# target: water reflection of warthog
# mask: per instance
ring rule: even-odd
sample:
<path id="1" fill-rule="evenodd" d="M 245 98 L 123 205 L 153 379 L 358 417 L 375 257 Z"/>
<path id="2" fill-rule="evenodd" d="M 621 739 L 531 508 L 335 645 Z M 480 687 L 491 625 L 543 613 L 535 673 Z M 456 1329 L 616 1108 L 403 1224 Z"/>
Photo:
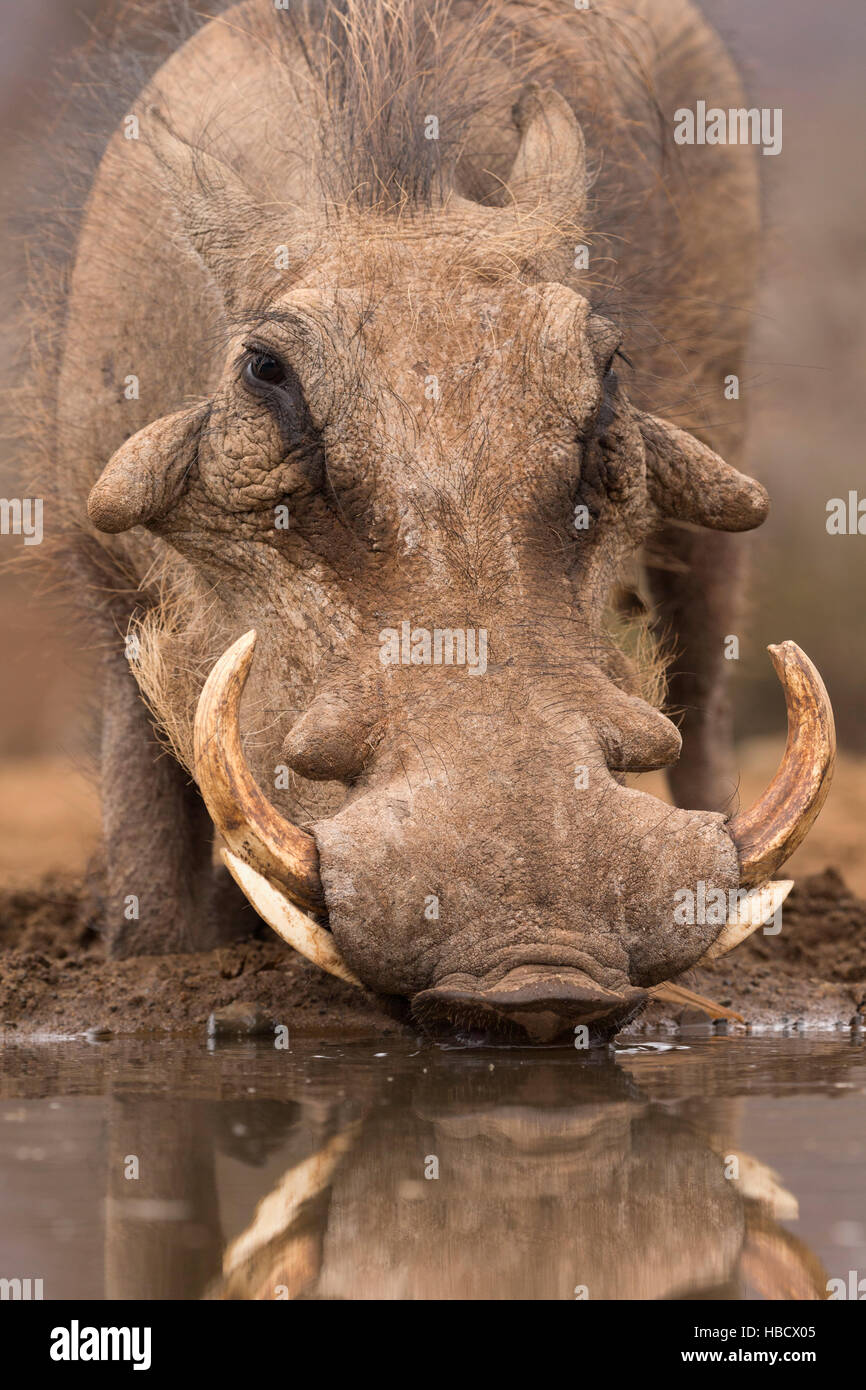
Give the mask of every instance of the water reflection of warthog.
<path id="1" fill-rule="evenodd" d="M 796 1203 L 766 1168 L 735 1149 L 736 1101 L 709 1101 L 674 1114 L 650 1101 L 621 1067 L 612 1064 L 526 1065 L 446 1054 L 431 1059 L 426 1073 L 398 1076 L 370 1090 L 362 1113 L 353 1117 L 328 1102 L 310 1110 L 308 1087 L 295 1108 L 275 1107 L 270 1119 L 297 1154 L 244 1229 L 219 1255 L 219 1220 L 208 1145 L 227 1130 L 214 1107 L 198 1106 L 198 1142 L 178 1144 L 158 1173 L 159 1200 L 166 1206 L 157 1241 L 140 1239 L 142 1211 L 110 1207 L 108 1278 L 141 1297 L 196 1295 L 230 1299 L 331 1298 L 540 1298 L 641 1299 L 738 1296 L 743 1284 L 767 1297 L 822 1298 L 827 1277 L 816 1259 L 778 1223 L 796 1213 Z M 118 1115 L 115 1149 L 133 1146 L 132 1112 Z M 145 1115 L 151 1138 L 163 1122 L 158 1113 Z"/>

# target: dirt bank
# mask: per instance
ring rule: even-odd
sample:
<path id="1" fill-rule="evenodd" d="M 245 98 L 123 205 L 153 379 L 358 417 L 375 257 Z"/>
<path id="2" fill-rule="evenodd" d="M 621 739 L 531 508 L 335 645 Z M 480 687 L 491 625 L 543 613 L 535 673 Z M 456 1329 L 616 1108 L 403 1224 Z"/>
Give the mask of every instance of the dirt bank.
<path id="1" fill-rule="evenodd" d="M 263 1015 L 292 1028 L 338 1027 L 349 1032 L 392 1033 L 397 1027 L 367 996 L 321 972 L 270 933 L 204 953 L 145 957 L 109 962 L 97 929 L 100 911 L 98 878 L 55 874 L 35 889 L 0 890 L 0 1032 L 69 1034 L 107 1027 L 117 1033 L 162 1030 L 179 1032 L 203 1030 L 210 1014 L 238 1001 L 258 1005 Z"/>
<path id="2" fill-rule="evenodd" d="M 866 902 L 852 893 L 837 870 L 829 868 L 798 881 L 782 911 L 782 929 L 776 936 L 756 932 L 749 940 L 711 967 L 687 973 L 680 982 L 743 1015 L 750 1029 L 847 1026 L 866 1022 Z M 700 1017 L 654 1003 L 642 1017 L 642 1027 L 655 1027 L 687 1022 Z"/>
<path id="3" fill-rule="evenodd" d="M 82 1033 L 92 1029 L 124 1033 L 144 1031 L 204 1031 L 210 1013 L 235 1003 L 258 1005 L 259 1017 L 294 1029 L 388 1036 L 402 1028 L 368 997 L 317 970 L 273 936 L 250 939 L 206 953 L 107 961 L 98 929 L 101 887 L 97 876 L 54 875 L 33 889 L 0 889 L 0 1031 L 16 1035 Z M 681 982 L 742 1014 L 752 1027 L 847 1026 L 866 1009 L 866 903 L 852 895 L 838 873 L 830 869 L 800 881 L 785 906 L 783 929 L 777 937 L 757 935 L 713 968 L 693 972 Z M 637 1030 L 664 1029 L 704 1019 L 700 1014 L 655 1003 L 640 1019 Z"/>

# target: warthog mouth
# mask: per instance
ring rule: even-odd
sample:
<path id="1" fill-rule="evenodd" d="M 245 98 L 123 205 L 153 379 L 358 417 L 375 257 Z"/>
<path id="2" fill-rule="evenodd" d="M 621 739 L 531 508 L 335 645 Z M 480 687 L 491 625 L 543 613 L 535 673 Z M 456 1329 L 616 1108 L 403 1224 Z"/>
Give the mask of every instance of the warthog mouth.
<path id="1" fill-rule="evenodd" d="M 195 729 L 195 765 L 198 784 L 215 826 L 225 841 L 224 862 L 257 912 L 287 943 L 327 972 L 360 988 L 366 987 L 342 957 L 327 924 L 316 839 L 281 816 L 260 790 L 245 760 L 240 738 L 239 707 L 253 658 L 257 633 L 250 631 L 236 641 L 213 667 L 199 699 Z M 826 800 L 835 760 L 835 731 L 831 705 L 818 671 L 797 645 L 790 641 L 768 648 L 786 697 L 789 736 L 781 763 L 772 783 L 752 807 L 737 814 L 725 827 L 738 853 L 741 888 L 750 890 L 696 965 L 721 957 L 769 919 L 791 888 L 791 880 L 772 882 L 769 877 L 799 846 Z M 515 965 L 499 978 L 452 974 L 414 996 L 411 1009 L 418 1022 L 434 1030 L 445 1027 L 524 1034 L 537 1041 L 554 1041 L 583 1023 L 600 1035 L 609 1035 L 636 1013 L 651 993 L 660 993 L 666 987 L 607 989 L 577 967 L 530 964 Z"/>
<path id="2" fill-rule="evenodd" d="M 451 974 L 434 987 L 419 993 L 412 1001 L 413 1016 L 430 1033 L 443 1030 L 498 1035 L 517 1040 L 525 1036 L 535 1042 L 554 1042 L 574 1037 L 576 1028 L 587 1028 L 587 1042 L 605 1040 L 636 1014 L 648 998 L 646 991 L 634 987 L 616 992 L 596 983 L 586 972 L 571 966 L 557 968 L 544 964 L 528 964 L 511 968 L 496 982 L 465 974 Z"/>

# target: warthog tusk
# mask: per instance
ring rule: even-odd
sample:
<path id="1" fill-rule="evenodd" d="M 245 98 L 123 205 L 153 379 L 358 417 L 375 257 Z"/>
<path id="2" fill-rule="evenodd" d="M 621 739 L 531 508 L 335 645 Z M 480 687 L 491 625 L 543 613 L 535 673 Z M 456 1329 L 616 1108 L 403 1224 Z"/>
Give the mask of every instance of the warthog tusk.
<path id="1" fill-rule="evenodd" d="M 653 998 L 669 1004 L 694 1008 L 702 1011 L 713 1019 L 728 1019 L 742 1023 L 746 1022 L 741 1015 L 730 1008 L 716 1003 L 712 1000 L 673 981 L 667 981 L 649 988 L 648 993 Z"/>
<path id="2" fill-rule="evenodd" d="M 357 1121 L 333 1137 L 313 1155 L 287 1170 L 271 1192 L 259 1202 L 250 1225 L 226 1249 L 223 1256 L 223 1274 L 228 1275 L 249 1261 L 257 1251 L 289 1233 L 301 1210 L 330 1185 L 335 1170 L 360 1133 L 361 1123 Z"/>
<path id="3" fill-rule="evenodd" d="M 835 763 L 836 741 L 832 707 L 821 677 L 811 661 L 794 642 L 788 641 L 768 649 L 785 693 L 788 718 L 788 741 L 779 769 L 763 796 L 751 808 L 736 815 L 726 827 L 738 851 L 742 886 L 750 887 L 764 882 L 792 854 L 804 838 L 826 800 Z"/>
<path id="4" fill-rule="evenodd" d="M 328 1192 L 338 1167 L 361 1133 L 361 1121 L 356 1121 L 311 1156 L 288 1170 L 270 1193 L 261 1200 L 247 1229 L 228 1246 L 223 1256 L 222 1278 L 211 1285 L 206 1297 L 228 1299 L 273 1299 L 275 1286 L 282 1286 L 287 1298 L 296 1299 L 312 1288 L 321 1271 L 322 1259 L 321 1222 L 313 1213 L 318 1199 Z"/>
<path id="5" fill-rule="evenodd" d="M 717 960 L 735 948 L 773 917 L 794 886 L 794 880 L 776 880 L 750 891 L 739 900 L 737 909 L 730 917 L 715 940 L 695 965 L 701 966 Z"/>
<path id="6" fill-rule="evenodd" d="M 221 853 L 223 861 L 237 884 L 262 918 L 283 940 L 320 968 L 348 983 L 363 988 L 361 982 L 344 962 L 338 952 L 331 933 L 314 921 L 291 902 L 282 891 L 230 851 L 223 849 Z"/>
<path id="7" fill-rule="evenodd" d="M 239 706 L 251 666 L 257 633 L 253 630 L 237 640 L 215 664 L 203 688 L 196 711 L 194 744 L 196 779 L 215 826 L 237 858 L 280 883 L 285 894 L 303 908 L 321 909 L 324 905 L 315 839 L 281 817 L 263 794 L 249 770 L 242 748 L 239 724 Z"/>
<path id="8" fill-rule="evenodd" d="M 794 880 L 780 880 L 767 883 L 743 895 L 716 939 L 692 968 L 706 965 L 726 955 L 771 918 L 787 897 L 794 885 Z M 700 1009 L 714 1019 L 723 1018 L 744 1022 L 743 1017 L 735 1011 L 689 989 L 674 981 L 666 981 L 648 990 L 652 997 L 666 1003 Z"/>

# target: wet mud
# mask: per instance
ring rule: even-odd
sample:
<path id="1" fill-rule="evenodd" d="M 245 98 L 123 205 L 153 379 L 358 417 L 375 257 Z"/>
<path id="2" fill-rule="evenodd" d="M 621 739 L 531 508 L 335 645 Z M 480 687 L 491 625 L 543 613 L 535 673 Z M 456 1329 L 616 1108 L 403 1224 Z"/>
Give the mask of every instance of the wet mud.
<path id="1" fill-rule="evenodd" d="M 101 931 L 102 909 L 99 874 L 54 875 L 33 888 L 0 888 L 0 1035 L 75 1035 L 93 1030 L 117 1034 L 149 1032 L 196 1033 L 206 1029 L 209 1017 L 234 1005 L 247 1005 L 260 1028 L 280 1024 L 303 1031 L 389 1036 L 405 1030 L 379 1001 L 327 975 L 300 957 L 262 926 L 260 935 L 207 952 L 107 960 Z M 784 908 L 782 929 L 776 936 L 759 933 L 713 966 L 685 974 L 679 983 L 744 1016 L 746 1030 L 845 1029 L 866 1023 L 866 902 L 851 892 L 838 872 L 830 868 L 799 880 Z M 696 1009 L 653 1002 L 629 1028 L 629 1032 L 670 1032 L 710 1020 Z"/>

